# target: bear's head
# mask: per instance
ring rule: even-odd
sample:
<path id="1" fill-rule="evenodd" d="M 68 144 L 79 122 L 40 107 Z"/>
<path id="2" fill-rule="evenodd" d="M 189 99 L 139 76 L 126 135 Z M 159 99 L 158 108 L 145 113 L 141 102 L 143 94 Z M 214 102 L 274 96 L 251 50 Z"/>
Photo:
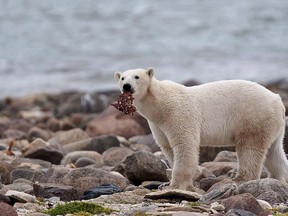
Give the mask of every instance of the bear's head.
<path id="1" fill-rule="evenodd" d="M 153 68 L 150 68 L 146 69 L 138 69 L 128 70 L 122 73 L 120 72 L 115 72 L 114 76 L 116 80 L 119 84 L 120 89 L 122 93 L 124 92 L 128 92 L 132 93 L 133 97 L 136 99 L 140 99 L 145 96 L 145 95 L 147 91 L 150 86 L 151 80 L 153 78 L 154 74 L 154 70 Z"/>

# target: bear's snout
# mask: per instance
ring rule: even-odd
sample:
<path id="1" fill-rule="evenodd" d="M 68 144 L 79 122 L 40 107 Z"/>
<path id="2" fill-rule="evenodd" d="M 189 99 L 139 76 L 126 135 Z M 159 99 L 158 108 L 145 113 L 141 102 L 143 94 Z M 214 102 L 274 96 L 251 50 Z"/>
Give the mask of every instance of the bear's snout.
<path id="1" fill-rule="evenodd" d="M 125 92 L 129 92 L 133 93 L 132 86 L 128 83 L 127 83 L 123 85 L 123 91 Z"/>

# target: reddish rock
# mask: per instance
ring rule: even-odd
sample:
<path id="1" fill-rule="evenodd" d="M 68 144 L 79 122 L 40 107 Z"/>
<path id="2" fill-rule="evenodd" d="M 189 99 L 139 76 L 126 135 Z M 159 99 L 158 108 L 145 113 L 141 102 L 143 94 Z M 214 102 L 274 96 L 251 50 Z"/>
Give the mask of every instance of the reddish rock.
<path id="1" fill-rule="evenodd" d="M 125 113 L 120 112 L 111 106 L 106 109 L 105 111 L 88 123 L 86 131 L 91 137 L 108 134 L 113 134 L 121 136 L 128 138 L 138 135 L 143 135 L 148 133 L 149 131 L 146 120 L 138 114 L 136 113 L 132 116 L 123 114 Z"/>
<path id="2" fill-rule="evenodd" d="M 227 212 L 231 209 L 241 209 L 252 212 L 257 215 L 261 215 L 259 214 L 264 211 L 258 202 L 255 197 L 248 193 L 243 194 L 237 195 L 236 195 L 223 200 L 222 200 L 221 204 L 225 206 L 225 212 Z"/>
<path id="3" fill-rule="evenodd" d="M 129 155 L 133 154 L 133 152 L 131 149 L 124 147 L 113 147 L 103 152 L 102 156 L 102 160 L 105 165 L 110 166 L 114 166 L 118 164 L 122 161 Z"/>
<path id="4" fill-rule="evenodd" d="M 0 166 L 1 182 L 4 184 L 10 184 L 10 174 L 13 169 L 13 166 L 5 162 L 1 161 L 0 162 Z"/>
<path id="5" fill-rule="evenodd" d="M 0 215 L 3 216 L 16 216 L 18 215 L 15 209 L 11 206 L 3 202 L 0 202 L 0 207 L 1 211 Z"/>

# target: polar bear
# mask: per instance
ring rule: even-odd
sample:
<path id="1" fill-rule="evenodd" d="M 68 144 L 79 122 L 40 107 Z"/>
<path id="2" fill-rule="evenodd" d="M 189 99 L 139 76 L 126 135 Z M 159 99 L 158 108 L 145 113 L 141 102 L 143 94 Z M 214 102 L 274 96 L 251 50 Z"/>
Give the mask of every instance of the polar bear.
<path id="1" fill-rule="evenodd" d="M 172 168 L 172 177 L 169 188 L 194 191 L 193 180 L 198 164 L 199 150 L 199 145 L 224 146 L 234 145 L 237 151 L 238 161 L 237 175 L 234 181 L 241 182 L 260 178 L 262 166 L 265 166 L 271 177 L 286 183 L 288 179 L 288 164 L 282 145 L 285 126 L 285 108 L 279 95 L 273 93 L 262 86 L 253 82 L 240 80 L 219 81 L 191 87 L 187 87 L 171 81 L 160 81 L 155 78 L 153 68 L 147 69 L 136 69 L 115 73 L 115 78 L 118 82 L 122 92 L 131 92 L 138 112 L 147 119 L 153 135 L 157 143 L 167 158 Z"/>

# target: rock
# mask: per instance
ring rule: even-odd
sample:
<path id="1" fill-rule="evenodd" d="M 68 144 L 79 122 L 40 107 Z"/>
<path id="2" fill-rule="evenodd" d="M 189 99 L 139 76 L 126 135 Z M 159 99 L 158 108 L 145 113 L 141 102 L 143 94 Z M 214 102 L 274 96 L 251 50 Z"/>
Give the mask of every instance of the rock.
<path id="1" fill-rule="evenodd" d="M 275 179 L 267 178 L 265 179 L 261 179 L 249 181 L 239 185 L 239 193 L 249 193 L 251 194 L 258 199 L 261 199 L 273 204 L 280 200 L 279 199 L 283 200 L 280 202 L 286 202 L 288 199 L 288 188 L 281 182 Z"/>
<path id="2" fill-rule="evenodd" d="M 238 166 L 236 162 L 206 162 L 202 164 L 201 165 L 201 166 L 206 167 L 212 173 L 216 176 L 225 175 L 232 169 Z"/>
<path id="3" fill-rule="evenodd" d="M 33 127 L 28 131 L 27 138 L 29 142 L 31 142 L 38 138 L 40 138 L 45 141 L 47 141 L 51 136 L 51 134 L 45 130 L 42 129 L 37 127 Z"/>
<path id="4" fill-rule="evenodd" d="M 216 187 L 215 189 L 210 191 L 210 192 L 204 194 L 201 199 L 200 201 L 203 203 L 207 203 L 208 204 L 217 201 L 221 199 L 224 199 L 234 195 L 239 194 L 237 185 L 234 183 L 229 183 L 231 184 L 226 184 L 220 187 Z"/>
<path id="5" fill-rule="evenodd" d="M 83 195 L 84 192 L 90 189 L 100 185 L 103 184 L 114 184 L 118 186 L 123 190 L 127 187 L 129 183 L 127 179 L 121 176 L 110 173 L 106 171 L 94 168 L 86 167 L 84 168 L 77 168 L 72 170 L 67 174 L 64 176 L 60 182 L 61 184 L 68 185 L 72 186 L 78 191 L 79 195 Z"/>
<path id="6" fill-rule="evenodd" d="M 2 138 L 5 139 L 9 138 L 10 139 L 17 140 L 26 139 L 27 136 L 25 135 L 27 134 L 19 130 L 15 129 L 9 129 L 3 132 L 5 133 L 2 134 Z"/>
<path id="7" fill-rule="evenodd" d="M 15 200 L 16 202 L 20 202 L 27 203 L 25 202 L 33 203 L 37 202 L 36 197 L 26 193 L 13 190 L 8 190 L 10 191 L 7 191 L 5 195 L 9 197 L 11 200 Z"/>
<path id="8" fill-rule="evenodd" d="M 216 162 L 237 162 L 237 154 L 236 152 L 228 151 L 223 151 L 219 152 L 213 161 Z"/>
<path id="9" fill-rule="evenodd" d="M 58 166 L 54 166 L 46 171 L 43 177 L 41 178 L 40 183 L 59 183 L 65 175 L 69 173 L 70 169 L 66 168 L 67 167 Z"/>
<path id="10" fill-rule="evenodd" d="M 33 192 L 33 188 L 31 184 L 26 182 L 24 183 L 14 183 L 6 185 L 5 186 L 4 188 L 0 190 L 0 194 L 2 192 L 3 195 L 3 192 L 8 192 L 6 191 L 11 190 L 20 192 L 24 192 L 30 194 L 34 193 Z"/>
<path id="11" fill-rule="evenodd" d="M 120 164 L 120 162 L 126 159 L 126 157 L 134 153 L 133 151 L 126 147 L 113 147 L 111 148 L 110 148 L 104 152 L 103 152 L 102 156 L 102 160 L 105 165 L 110 166 L 114 166 L 118 164 Z"/>
<path id="12" fill-rule="evenodd" d="M 13 166 L 5 162 L 1 161 L 0 162 L 0 171 L 1 175 L 0 182 L 4 184 L 10 184 L 10 174 L 13 169 Z"/>
<path id="13" fill-rule="evenodd" d="M 224 176 L 220 176 L 218 177 L 212 176 L 209 177 L 201 179 L 199 183 L 200 183 L 200 188 L 205 191 L 208 191 L 210 187 L 216 183 L 220 182 L 221 181 L 226 177 Z"/>
<path id="14" fill-rule="evenodd" d="M 51 130 L 51 131 L 55 132 L 60 130 L 60 121 L 58 119 L 51 117 L 53 118 L 50 118 L 47 122 L 47 129 Z"/>
<path id="15" fill-rule="evenodd" d="M 38 159 L 21 158 L 15 158 L 11 163 L 12 166 L 17 167 L 22 167 L 22 168 L 26 167 L 27 164 L 32 164 L 41 166 L 43 168 L 50 168 L 52 166 L 51 162 L 46 161 Z M 27 167 L 32 167 L 28 165 Z"/>
<path id="16" fill-rule="evenodd" d="M 154 153 L 155 152 L 160 151 L 160 147 L 156 144 L 155 139 L 154 139 L 152 134 L 147 134 L 149 135 L 142 135 L 136 136 L 129 138 L 129 142 L 133 145 L 131 147 L 135 145 L 136 144 L 143 144 L 148 147 L 149 147 L 150 151 Z"/>
<path id="17" fill-rule="evenodd" d="M 58 197 L 61 199 L 59 200 L 65 201 L 78 200 L 79 198 L 79 196 L 77 190 L 70 186 L 63 185 L 59 184 L 51 183 L 35 183 L 33 186 L 33 191 L 35 195 L 35 196 L 40 197 L 47 198 L 54 197 Z"/>
<path id="18" fill-rule="evenodd" d="M 73 143 L 65 145 L 64 148 L 66 152 L 78 151 L 82 150 L 89 151 L 95 151 L 101 154 L 110 148 L 115 147 L 119 147 L 120 145 L 120 143 L 116 136 L 110 135 L 103 135 L 101 136 L 100 136 L 83 140 Z"/>
<path id="19" fill-rule="evenodd" d="M 259 199 L 257 199 L 257 201 L 261 207 L 261 208 L 265 210 L 266 209 L 272 209 L 272 206 L 266 201 Z"/>
<path id="20" fill-rule="evenodd" d="M 13 170 L 10 175 L 10 181 L 13 182 L 18 179 L 21 178 L 26 179 L 33 182 L 38 181 L 39 181 L 44 174 L 42 172 L 30 169 L 22 168 L 17 168 Z"/>
<path id="21" fill-rule="evenodd" d="M 96 161 L 90 158 L 86 157 L 81 157 L 77 159 L 75 163 L 75 166 L 79 168 L 79 167 L 83 167 L 91 165 L 96 164 Z"/>
<path id="22" fill-rule="evenodd" d="M 211 202 L 211 209 L 212 209 L 219 212 L 220 211 L 224 211 L 225 209 L 225 207 L 217 202 L 213 202 L 212 204 Z"/>
<path id="23" fill-rule="evenodd" d="M 90 138 L 89 137 L 86 132 L 79 128 L 75 128 L 67 131 L 60 131 L 56 133 L 56 135 L 48 140 L 48 143 L 53 144 L 57 144 L 66 145 L 75 142 L 83 140 Z"/>
<path id="24" fill-rule="evenodd" d="M 10 198 L 2 194 L 0 194 L 0 203 L 3 202 L 9 204 L 11 202 Z M 0 207 L 0 209 L 1 209 L 1 208 Z"/>
<path id="25" fill-rule="evenodd" d="M 91 121 L 87 125 L 86 132 L 92 137 L 108 134 L 113 134 L 125 137 L 126 138 L 132 137 L 138 135 L 144 135 L 149 131 L 146 120 L 137 113 L 133 116 L 128 116 L 116 110 L 113 106 L 109 107 L 98 116 Z"/>
<path id="26" fill-rule="evenodd" d="M 145 181 L 139 186 L 150 190 L 155 190 L 159 188 L 159 186 L 160 186 L 165 182 L 157 181 Z"/>
<path id="27" fill-rule="evenodd" d="M 257 199 L 265 200 L 266 201 L 272 204 L 275 204 L 285 202 L 285 201 L 281 196 L 280 194 L 274 191 L 270 190 L 269 190 L 265 192 L 264 192 L 258 196 L 257 195 Z"/>
<path id="28" fill-rule="evenodd" d="M 230 197 L 221 201 L 221 204 L 225 206 L 225 210 L 226 212 L 230 210 L 231 209 L 241 209 L 252 212 L 253 213 L 257 215 L 261 215 L 259 214 L 264 211 L 253 195 L 252 195 L 248 193 L 243 193 L 245 194 L 241 194 Z"/>
<path id="29" fill-rule="evenodd" d="M 215 157 L 216 157 L 219 152 L 224 151 L 235 151 L 235 147 L 223 147 L 207 146 L 201 146 L 200 149 L 200 153 L 199 162 L 202 163 L 206 162 L 213 161 Z"/>
<path id="30" fill-rule="evenodd" d="M 202 196 L 201 194 L 194 192 L 187 191 L 176 189 L 172 189 L 174 190 L 164 190 L 148 193 L 144 196 L 144 198 L 153 199 L 176 199 L 194 201 L 198 201 Z"/>
<path id="31" fill-rule="evenodd" d="M 125 166 L 126 174 L 129 180 L 133 182 L 137 185 L 141 184 L 144 181 L 161 181 L 165 182 L 169 181 L 169 180 L 166 174 L 166 167 L 164 163 L 158 158 L 151 153 L 147 152 L 143 152 L 139 151 L 134 153 L 126 158 L 124 162 Z"/>
<path id="32" fill-rule="evenodd" d="M 119 203 L 132 204 L 143 203 L 144 201 L 144 195 L 150 192 L 148 189 L 139 188 L 132 191 L 128 191 L 117 193 L 115 193 L 111 195 L 103 195 L 93 200 L 93 202 L 101 204 L 110 203 Z"/>
<path id="33" fill-rule="evenodd" d="M 90 151 L 76 151 L 74 152 L 69 153 L 62 159 L 61 164 L 63 165 L 72 164 L 76 163 L 76 162 L 79 158 L 84 157 L 89 158 L 95 161 L 95 165 L 96 164 L 100 167 L 102 164 L 101 156 L 98 152 Z"/>
<path id="34" fill-rule="evenodd" d="M 35 150 L 35 149 L 39 148 L 43 148 L 51 145 L 50 144 L 50 143 L 47 142 L 40 138 L 36 138 L 38 139 L 33 140 L 30 144 L 22 149 L 23 154 L 24 153 Z"/>
<path id="35" fill-rule="evenodd" d="M 54 164 L 59 165 L 62 159 L 64 154 L 59 150 L 55 148 L 52 146 L 47 146 L 45 147 L 41 147 L 34 149 L 32 149 L 28 151 L 24 154 L 26 158 L 31 158 L 44 160 L 50 162 Z"/>
<path id="36" fill-rule="evenodd" d="M 18 215 L 14 208 L 11 206 L 3 202 L 0 202 L 1 216 L 18 216 Z"/>
<path id="37" fill-rule="evenodd" d="M 84 192 L 84 196 L 80 198 L 86 200 L 96 198 L 102 195 L 108 195 L 121 192 L 123 191 L 116 185 L 112 184 L 103 184 L 88 190 Z"/>
<path id="38" fill-rule="evenodd" d="M 226 216 L 257 216 L 257 215 L 249 211 L 247 211 L 240 209 L 232 209 L 228 211 L 225 215 Z"/>

